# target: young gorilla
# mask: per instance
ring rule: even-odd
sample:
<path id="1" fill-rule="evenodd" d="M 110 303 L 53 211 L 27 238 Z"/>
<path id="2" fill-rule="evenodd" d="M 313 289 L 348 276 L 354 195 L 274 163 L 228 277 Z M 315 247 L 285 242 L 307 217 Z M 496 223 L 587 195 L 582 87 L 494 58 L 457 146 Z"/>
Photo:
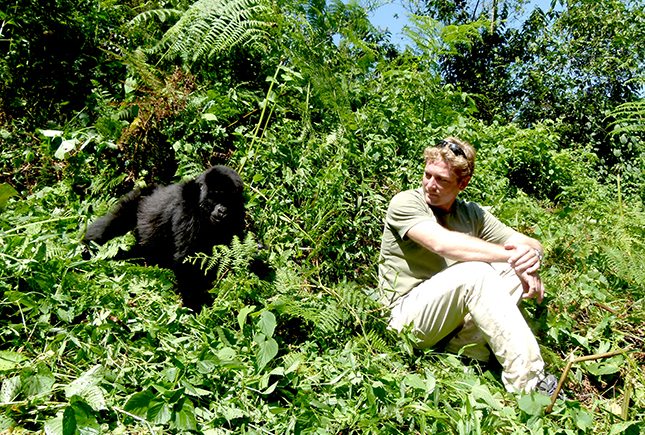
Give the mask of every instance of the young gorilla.
<path id="1" fill-rule="evenodd" d="M 148 263 L 173 270 L 177 279 L 178 289 L 186 306 L 197 310 L 210 301 L 208 290 L 211 282 L 198 267 L 183 262 L 185 258 L 199 252 L 210 253 L 214 245 L 229 244 L 235 235 L 242 238 L 245 222 L 245 211 L 242 179 L 232 168 L 219 165 L 211 168 L 193 180 L 178 184 L 134 190 L 124 196 L 111 211 L 94 222 L 87 230 L 83 241 L 101 244 L 135 229 L 136 246 L 127 253 L 128 258 L 142 258 Z"/>

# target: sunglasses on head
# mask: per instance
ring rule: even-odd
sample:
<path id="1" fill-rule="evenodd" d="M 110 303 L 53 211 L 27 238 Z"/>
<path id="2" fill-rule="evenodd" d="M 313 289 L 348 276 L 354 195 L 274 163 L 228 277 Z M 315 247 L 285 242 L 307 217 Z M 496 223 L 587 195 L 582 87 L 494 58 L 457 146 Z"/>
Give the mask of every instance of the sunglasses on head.
<path id="1" fill-rule="evenodd" d="M 440 148 L 446 147 L 447 146 L 456 157 L 460 156 L 466 158 L 465 152 L 456 144 L 452 142 L 444 140 L 440 140 L 435 146 L 435 147 Z"/>

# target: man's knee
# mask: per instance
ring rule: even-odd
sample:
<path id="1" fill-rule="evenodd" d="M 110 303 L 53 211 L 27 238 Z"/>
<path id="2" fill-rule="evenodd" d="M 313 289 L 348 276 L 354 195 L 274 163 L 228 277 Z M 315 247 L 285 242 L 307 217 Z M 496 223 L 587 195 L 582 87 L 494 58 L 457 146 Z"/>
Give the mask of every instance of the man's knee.
<path id="1" fill-rule="evenodd" d="M 468 299 L 483 297 L 496 297 L 503 294 L 509 295 L 513 293 L 509 287 L 511 284 L 508 279 L 503 277 L 500 273 L 500 269 L 491 263 L 473 261 L 469 262 L 458 263 L 459 269 L 455 270 L 462 278 L 462 284 L 466 290 L 466 294 Z M 518 279 L 517 284 L 520 284 Z"/>
<path id="2" fill-rule="evenodd" d="M 478 280 L 489 276 L 498 275 L 494 267 L 489 263 L 478 261 L 470 261 L 468 262 L 463 262 L 457 263 L 450 268 L 454 268 L 454 272 L 458 273 L 459 275 L 467 280 Z"/>

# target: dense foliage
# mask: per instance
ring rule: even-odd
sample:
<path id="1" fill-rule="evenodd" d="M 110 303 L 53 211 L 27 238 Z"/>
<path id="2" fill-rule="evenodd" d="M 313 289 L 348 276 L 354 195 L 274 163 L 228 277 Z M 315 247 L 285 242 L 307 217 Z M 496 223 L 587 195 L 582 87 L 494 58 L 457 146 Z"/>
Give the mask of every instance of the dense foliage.
<path id="1" fill-rule="evenodd" d="M 419 1 L 409 34 L 414 44 L 402 50 L 391 43 L 388 34 L 371 26 L 364 7 L 338 0 L 172 0 L 167 2 L 56 0 L 21 0 L 0 8 L 0 392 L 0 432 L 93 433 L 588 433 L 634 434 L 645 431 L 644 319 L 645 287 L 645 146 L 643 142 L 643 11 L 636 2 L 614 0 L 555 2 L 551 11 L 534 11 L 518 31 L 504 22 L 522 2 L 471 2 Z M 540 240 L 546 248 L 546 302 L 523 304 L 551 371 L 565 375 L 564 395 L 546 414 L 550 399 L 536 394 L 514 396 L 505 392 L 496 369 L 440 352 L 414 350 L 412 337 L 387 330 L 383 309 L 375 302 L 376 266 L 384 211 L 392 194 L 420 183 L 422 148 L 447 135 L 463 137 L 478 149 L 476 176 L 463 194 L 492 208 L 503 221 Z M 249 237 L 191 261 L 218 269 L 213 305 L 196 314 L 181 306 L 169 271 L 111 259 L 118 250 L 133 243 L 131 234 L 111 242 L 90 257 L 80 242 L 87 224 L 135 184 L 178 181 L 218 162 L 233 166 L 247 182 Z M 250 271 L 250 261 L 263 256 L 274 272 L 262 280 Z M 599 354 L 566 371 L 567 361 Z"/>

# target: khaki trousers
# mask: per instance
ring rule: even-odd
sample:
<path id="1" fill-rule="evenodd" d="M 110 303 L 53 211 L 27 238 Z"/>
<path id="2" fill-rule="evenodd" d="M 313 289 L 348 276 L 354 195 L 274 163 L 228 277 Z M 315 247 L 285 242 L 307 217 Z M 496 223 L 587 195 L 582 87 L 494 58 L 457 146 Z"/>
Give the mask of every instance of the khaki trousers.
<path id="1" fill-rule="evenodd" d="M 414 332 L 420 341 L 418 346 L 424 348 L 433 346 L 463 325 L 458 334 L 447 343 L 446 350 L 457 351 L 464 345 L 474 344 L 463 350 L 464 355 L 486 360 L 489 353 L 485 346 L 487 342 L 502 367 L 502 381 L 509 392 L 528 392 L 534 389 L 544 368 L 544 364 L 537 341 L 517 306 L 522 294 L 521 282 L 512 269 L 505 263 L 464 262 L 454 264 L 411 290 L 391 309 L 390 327 L 398 331 L 411 324 Z"/>

